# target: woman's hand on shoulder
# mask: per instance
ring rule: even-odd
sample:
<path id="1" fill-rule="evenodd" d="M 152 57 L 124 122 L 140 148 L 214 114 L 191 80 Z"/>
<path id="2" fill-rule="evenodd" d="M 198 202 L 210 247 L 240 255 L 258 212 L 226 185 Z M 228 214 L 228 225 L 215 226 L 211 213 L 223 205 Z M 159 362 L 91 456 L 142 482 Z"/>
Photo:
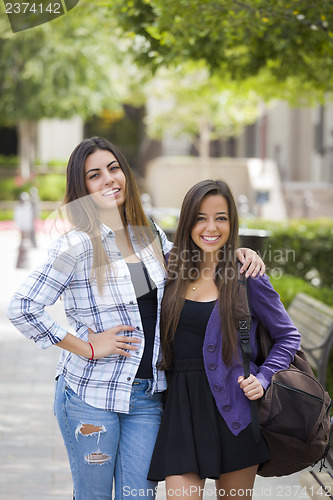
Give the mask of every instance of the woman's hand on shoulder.
<path id="1" fill-rule="evenodd" d="M 130 337 L 122 335 L 117 335 L 121 332 L 126 331 L 133 331 L 135 327 L 128 325 L 118 325 L 98 334 L 96 334 L 89 328 L 88 342 L 92 344 L 94 352 L 94 359 L 98 359 L 112 354 L 116 354 L 131 358 L 131 354 L 127 350 L 137 351 L 139 346 L 130 344 L 137 344 L 141 342 L 141 339 L 134 337 Z"/>
<path id="2" fill-rule="evenodd" d="M 261 398 L 264 394 L 264 390 L 262 386 L 255 376 L 251 374 L 250 375 L 246 380 L 243 376 L 238 377 L 238 382 L 246 397 L 251 400 L 256 400 Z"/>
<path id="3" fill-rule="evenodd" d="M 243 264 L 240 271 L 242 273 L 246 271 L 246 277 L 250 276 L 255 277 L 258 273 L 261 277 L 265 272 L 265 265 L 263 261 L 258 254 L 254 250 L 247 248 L 238 248 L 236 251 L 236 255 L 239 261 Z"/>

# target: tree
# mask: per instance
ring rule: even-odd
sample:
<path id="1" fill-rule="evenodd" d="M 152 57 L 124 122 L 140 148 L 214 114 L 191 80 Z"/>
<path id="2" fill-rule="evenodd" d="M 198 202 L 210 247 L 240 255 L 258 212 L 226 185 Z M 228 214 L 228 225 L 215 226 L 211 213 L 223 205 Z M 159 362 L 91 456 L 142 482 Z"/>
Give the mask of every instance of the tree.
<path id="1" fill-rule="evenodd" d="M 192 64 L 188 63 L 172 71 L 160 70 L 147 88 L 148 96 L 156 100 L 149 113 L 146 122 L 148 135 L 158 139 L 162 138 L 166 130 L 176 137 L 185 134 L 189 136 L 196 148 L 201 159 L 201 165 L 204 178 L 209 178 L 208 165 L 208 159 L 210 155 L 210 141 L 216 138 L 238 135 L 246 124 L 253 123 L 259 114 L 260 110 L 259 106 L 261 98 L 252 88 L 245 83 L 241 85 L 227 79 L 223 81 L 219 77 L 210 75 L 204 64 Z"/>
<path id="2" fill-rule="evenodd" d="M 172 65 L 189 60 L 195 61 L 204 60 L 212 71 L 228 75 L 239 81 L 267 70 L 275 80 L 275 90 L 285 89 L 285 80 L 297 78 L 300 89 L 304 81 L 313 90 L 324 92 L 331 91 L 333 86 L 333 3 L 329 0 L 316 1 L 306 0 L 127 0 L 105 0 L 103 5 L 108 5 L 113 16 L 117 16 L 120 25 L 134 41 L 133 46 L 138 61 L 148 65 L 155 70 L 162 65 Z"/>
<path id="3" fill-rule="evenodd" d="M 125 94 L 126 81 L 119 81 L 119 64 L 122 56 L 118 41 L 110 36 L 110 22 L 107 26 L 103 21 L 103 9 L 99 8 L 98 15 L 91 16 L 84 0 L 77 8 L 59 19 L 38 27 L 13 34 L 5 17 L 0 17 L 0 122 L 5 125 L 17 125 L 18 131 L 22 178 L 29 178 L 35 155 L 34 148 L 37 121 L 43 118 L 52 118 L 56 117 L 66 119 L 77 115 L 86 117 L 99 112 L 103 109 L 114 110 L 120 107 Z"/>

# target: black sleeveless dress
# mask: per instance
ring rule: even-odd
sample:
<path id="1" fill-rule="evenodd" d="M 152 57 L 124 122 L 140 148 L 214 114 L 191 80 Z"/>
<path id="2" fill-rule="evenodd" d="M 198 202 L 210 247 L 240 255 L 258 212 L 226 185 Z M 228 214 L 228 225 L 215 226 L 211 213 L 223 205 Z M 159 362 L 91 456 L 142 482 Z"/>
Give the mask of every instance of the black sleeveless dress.
<path id="1" fill-rule="evenodd" d="M 230 430 L 218 410 L 205 373 L 202 351 L 206 327 L 216 301 L 198 302 L 186 300 L 180 318 L 173 345 L 174 363 L 162 421 L 152 457 L 148 476 L 149 480 L 162 481 L 169 475 L 180 475 L 191 472 L 199 475 L 201 479 L 207 478 L 218 479 L 221 474 L 249 467 L 267 461 L 270 456 L 263 436 L 257 444 L 253 439 L 251 426 L 247 426 L 237 437 Z"/>

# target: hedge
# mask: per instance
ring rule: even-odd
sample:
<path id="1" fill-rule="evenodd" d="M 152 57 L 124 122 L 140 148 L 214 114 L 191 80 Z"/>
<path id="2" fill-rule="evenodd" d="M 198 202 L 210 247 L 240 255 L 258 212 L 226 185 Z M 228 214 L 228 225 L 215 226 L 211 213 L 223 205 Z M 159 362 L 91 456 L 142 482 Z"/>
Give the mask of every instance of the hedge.
<path id="1" fill-rule="evenodd" d="M 269 270 L 302 278 L 306 281 L 315 285 L 333 288 L 333 219 L 324 218 L 323 219 L 307 220 L 292 219 L 282 223 L 278 223 L 269 221 L 255 220 L 245 222 L 248 228 L 265 229 L 271 233 L 264 243 L 263 259 Z"/>
<path id="2" fill-rule="evenodd" d="M 1 197 L 2 201 L 10 201 L 17 200 L 20 194 L 24 191 L 29 192 L 32 186 L 38 187 L 39 196 L 42 201 L 59 201 L 63 199 L 65 191 L 66 177 L 64 174 L 51 173 L 49 174 L 38 174 L 30 181 L 28 181 L 23 184 L 18 183 L 16 178 L 12 177 L 6 177 L 0 180 L 0 189 L 2 194 Z"/>
<path id="3" fill-rule="evenodd" d="M 281 300 L 286 308 L 288 308 L 292 300 L 297 293 L 303 292 L 332 307 L 333 301 L 333 289 L 325 287 L 319 288 L 311 285 L 303 280 L 303 279 L 288 275 L 284 275 L 279 278 L 270 277 L 271 282 L 276 291 L 279 293 Z M 327 389 L 332 398 L 333 395 L 333 348 L 332 350 L 327 370 Z"/>

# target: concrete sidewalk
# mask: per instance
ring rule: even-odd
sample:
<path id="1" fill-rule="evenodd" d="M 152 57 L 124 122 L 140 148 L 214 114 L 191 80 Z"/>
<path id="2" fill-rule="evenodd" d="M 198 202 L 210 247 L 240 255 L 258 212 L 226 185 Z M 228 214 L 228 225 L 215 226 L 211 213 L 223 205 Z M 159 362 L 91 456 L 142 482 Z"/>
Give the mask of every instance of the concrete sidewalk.
<path id="1" fill-rule="evenodd" d="M 27 340 L 10 324 L 5 315 L 6 306 L 11 295 L 31 270 L 16 270 L 17 253 L 19 242 L 19 234 L 15 231 L 2 231 L 0 235 L 1 269 L 2 282 L 0 292 L 0 367 L 1 372 L 0 383 L 0 500 L 60 500 L 71 499 L 72 483 L 66 453 L 53 411 L 53 380 L 59 352 L 57 348 L 41 351 L 34 343 Z M 39 248 L 29 251 L 30 268 L 34 268 L 45 253 L 46 238 L 39 237 Z"/>
<path id="2" fill-rule="evenodd" d="M 19 234 L 15 231 L 0 231 L 0 267 L 1 271 L 0 306 L 0 490 L 0 500 L 72 500 L 72 482 L 65 448 L 53 412 L 53 384 L 55 369 L 60 351 L 55 347 L 42 351 L 16 331 L 6 318 L 5 311 L 10 297 L 31 270 L 16 270 L 17 253 L 19 242 Z M 254 500 L 283 498 L 307 500 L 309 498 L 300 486 L 298 473 L 285 478 L 273 478 L 265 479 L 258 477 L 255 484 Z M 34 249 L 29 252 L 31 269 L 44 259 L 49 240 L 46 235 L 38 234 L 38 249 Z M 214 481 L 208 480 L 206 486 L 204 499 L 215 498 Z M 61 304 L 55 304 L 52 314 L 64 324 L 65 320 Z M 165 499 L 165 483 L 159 484 L 158 500 Z"/>

